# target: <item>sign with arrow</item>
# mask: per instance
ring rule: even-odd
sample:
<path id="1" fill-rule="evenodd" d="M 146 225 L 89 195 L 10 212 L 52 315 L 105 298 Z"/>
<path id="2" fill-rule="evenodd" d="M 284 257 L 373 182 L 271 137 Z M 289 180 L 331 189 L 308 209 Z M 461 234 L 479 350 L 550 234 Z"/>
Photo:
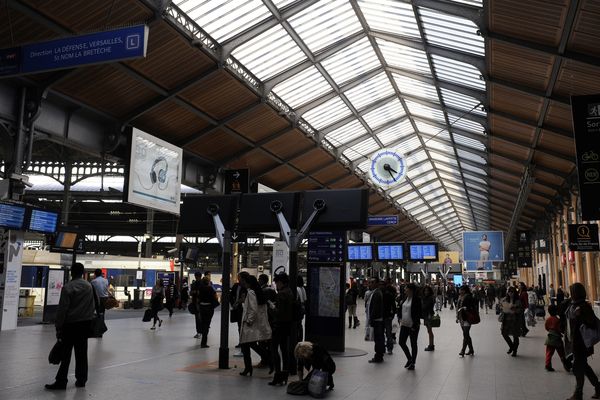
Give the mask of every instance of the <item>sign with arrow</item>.
<path id="1" fill-rule="evenodd" d="M 225 170 L 225 194 L 242 193 L 249 193 L 249 169 L 234 169 L 230 170 Z"/>

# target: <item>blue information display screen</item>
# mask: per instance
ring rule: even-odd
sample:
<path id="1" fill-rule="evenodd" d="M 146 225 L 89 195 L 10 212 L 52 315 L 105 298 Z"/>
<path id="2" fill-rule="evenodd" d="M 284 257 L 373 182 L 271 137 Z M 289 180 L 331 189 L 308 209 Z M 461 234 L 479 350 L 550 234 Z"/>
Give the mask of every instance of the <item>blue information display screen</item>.
<path id="1" fill-rule="evenodd" d="M 403 260 L 403 244 L 378 244 L 377 246 L 378 260 L 384 261 L 389 260 L 391 261 L 396 260 Z"/>
<path id="2" fill-rule="evenodd" d="M 373 259 L 372 252 L 372 245 L 348 245 L 348 261 L 370 261 Z"/>
<path id="3" fill-rule="evenodd" d="M 32 209 L 28 229 L 34 231 L 46 233 L 54 233 L 56 230 L 58 219 L 58 213 L 54 212 L 35 209 Z"/>
<path id="4" fill-rule="evenodd" d="M 433 243 L 421 243 L 419 244 L 409 244 L 410 259 L 415 261 L 424 260 L 438 260 L 437 248 L 437 244 Z"/>
<path id="5" fill-rule="evenodd" d="M 0 227 L 19 230 L 23 228 L 24 221 L 26 208 L 21 206 L 9 204 L 0 203 Z"/>

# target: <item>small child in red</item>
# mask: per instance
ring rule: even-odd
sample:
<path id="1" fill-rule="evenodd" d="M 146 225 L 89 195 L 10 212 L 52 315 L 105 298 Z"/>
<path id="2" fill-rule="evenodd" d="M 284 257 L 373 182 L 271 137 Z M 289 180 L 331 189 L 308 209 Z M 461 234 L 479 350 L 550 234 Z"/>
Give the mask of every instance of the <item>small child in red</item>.
<path id="1" fill-rule="evenodd" d="M 545 367 L 547 371 L 554 371 L 551 362 L 552 357 L 555 351 L 557 352 L 563 364 L 569 370 L 566 366 L 567 365 L 565 357 L 564 345 L 562 340 L 562 336 L 560 328 L 560 321 L 557 315 L 557 306 L 551 304 L 548 308 L 548 312 L 550 315 L 545 322 L 545 328 L 548 332 L 547 338 L 545 342 L 546 348 Z"/>

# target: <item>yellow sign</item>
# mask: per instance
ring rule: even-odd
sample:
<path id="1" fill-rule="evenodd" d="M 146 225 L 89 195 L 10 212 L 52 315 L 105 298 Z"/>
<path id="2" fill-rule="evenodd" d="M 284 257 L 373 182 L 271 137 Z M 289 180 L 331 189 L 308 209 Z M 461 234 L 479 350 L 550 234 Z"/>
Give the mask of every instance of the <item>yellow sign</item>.
<path id="1" fill-rule="evenodd" d="M 438 255 L 439 257 L 438 261 L 436 262 L 443 264 L 455 264 L 460 262 L 459 258 L 459 254 L 458 252 L 446 251 L 440 251 Z"/>

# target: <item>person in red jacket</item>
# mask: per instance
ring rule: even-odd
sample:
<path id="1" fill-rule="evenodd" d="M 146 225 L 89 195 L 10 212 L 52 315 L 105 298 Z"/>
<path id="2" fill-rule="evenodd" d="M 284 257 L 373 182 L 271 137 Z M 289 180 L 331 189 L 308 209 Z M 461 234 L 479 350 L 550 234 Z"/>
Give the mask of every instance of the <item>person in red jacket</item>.
<path id="1" fill-rule="evenodd" d="M 529 331 L 526 325 L 525 312 L 529 307 L 527 288 L 523 282 L 520 282 L 519 287 L 519 297 L 522 307 L 522 314 L 520 317 L 522 325 L 522 337 L 525 337 Z"/>
<path id="2" fill-rule="evenodd" d="M 550 305 L 548 308 L 549 317 L 545 320 L 545 328 L 548 333 L 547 338 L 545 342 L 546 348 L 545 367 L 547 371 L 553 371 L 551 360 L 555 351 L 557 352 L 566 370 L 570 372 L 570 367 L 565 357 L 565 352 L 562 337 L 559 318 L 557 317 L 558 309 L 556 305 Z"/>

